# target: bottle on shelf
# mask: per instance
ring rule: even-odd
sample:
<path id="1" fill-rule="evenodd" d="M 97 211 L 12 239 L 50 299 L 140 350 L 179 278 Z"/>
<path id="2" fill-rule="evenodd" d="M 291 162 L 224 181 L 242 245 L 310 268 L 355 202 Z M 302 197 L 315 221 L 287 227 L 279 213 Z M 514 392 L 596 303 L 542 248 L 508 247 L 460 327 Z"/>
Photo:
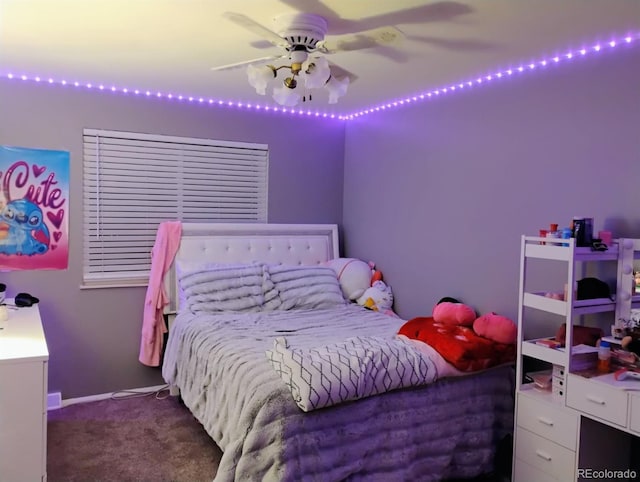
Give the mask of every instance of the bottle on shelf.
<path id="1" fill-rule="evenodd" d="M 610 363 L 611 353 L 610 342 L 603 340 L 601 340 L 598 352 L 598 362 L 597 367 L 598 371 L 602 373 L 606 373 L 610 371 Z"/>

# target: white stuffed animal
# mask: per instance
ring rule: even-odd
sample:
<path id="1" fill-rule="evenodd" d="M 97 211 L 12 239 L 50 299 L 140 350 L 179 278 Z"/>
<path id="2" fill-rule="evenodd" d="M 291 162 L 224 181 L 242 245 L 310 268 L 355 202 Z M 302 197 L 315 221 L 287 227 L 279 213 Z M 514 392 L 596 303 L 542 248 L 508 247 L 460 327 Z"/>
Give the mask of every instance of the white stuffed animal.
<path id="1" fill-rule="evenodd" d="M 384 281 L 375 281 L 372 286 L 365 291 L 362 296 L 357 299 L 357 303 L 360 305 L 373 310 L 388 313 L 390 312 L 393 304 L 393 294 L 390 286 L 388 286 Z"/>
<path id="2" fill-rule="evenodd" d="M 371 286 L 371 282 L 374 271 L 373 264 L 354 258 L 337 258 L 328 261 L 324 264 L 330 267 L 335 271 L 341 287 L 344 297 L 349 300 L 355 300 L 362 296 L 365 291 Z"/>

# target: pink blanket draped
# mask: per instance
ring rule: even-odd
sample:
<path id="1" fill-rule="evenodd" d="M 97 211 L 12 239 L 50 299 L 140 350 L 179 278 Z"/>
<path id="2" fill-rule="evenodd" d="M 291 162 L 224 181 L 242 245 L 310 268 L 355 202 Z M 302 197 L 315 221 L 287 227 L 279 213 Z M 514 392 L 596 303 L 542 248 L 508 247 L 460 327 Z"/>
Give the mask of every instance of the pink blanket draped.
<path id="1" fill-rule="evenodd" d="M 168 303 L 167 295 L 164 288 L 164 277 L 172 263 L 179 246 L 182 232 L 182 223 L 178 221 L 165 221 L 159 225 L 154 245 L 151 252 L 151 270 L 145 300 L 142 328 L 139 361 L 143 364 L 150 366 L 159 366 L 160 362 L 164 335 L 167 331 L 163 314 L 164 308 Z"/>

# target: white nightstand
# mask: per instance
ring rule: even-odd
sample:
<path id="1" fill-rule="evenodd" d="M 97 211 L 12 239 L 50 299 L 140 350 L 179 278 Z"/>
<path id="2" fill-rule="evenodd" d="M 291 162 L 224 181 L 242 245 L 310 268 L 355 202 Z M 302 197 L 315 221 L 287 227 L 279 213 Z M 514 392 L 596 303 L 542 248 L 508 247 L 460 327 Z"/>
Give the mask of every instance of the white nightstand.
<path id="1" fill-rule="evenodd" d="M 22 482 L 45 481 L 46 477 L 47 368 L 49 354 L 43 330 L 38 305 L 9 310 L 9 320 L 2 323 L 3 328 L 0 332 L 0 481 Z"/>

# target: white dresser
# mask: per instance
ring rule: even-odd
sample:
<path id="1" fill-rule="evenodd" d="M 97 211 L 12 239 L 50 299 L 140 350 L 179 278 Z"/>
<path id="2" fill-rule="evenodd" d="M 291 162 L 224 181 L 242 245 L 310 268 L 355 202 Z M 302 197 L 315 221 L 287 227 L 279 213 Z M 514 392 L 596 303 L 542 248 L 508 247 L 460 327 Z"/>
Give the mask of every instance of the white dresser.
<path id="1" fill-rule="evenodd" d="M 0 323 L 3 328 L 0 332 L 0 482 L 30 482 L 46 480 L 46 427 L 47 419 L 46 406 L 48 350 L 43 330 L 38 305 L 9 311 L 9 320 Z"/>

